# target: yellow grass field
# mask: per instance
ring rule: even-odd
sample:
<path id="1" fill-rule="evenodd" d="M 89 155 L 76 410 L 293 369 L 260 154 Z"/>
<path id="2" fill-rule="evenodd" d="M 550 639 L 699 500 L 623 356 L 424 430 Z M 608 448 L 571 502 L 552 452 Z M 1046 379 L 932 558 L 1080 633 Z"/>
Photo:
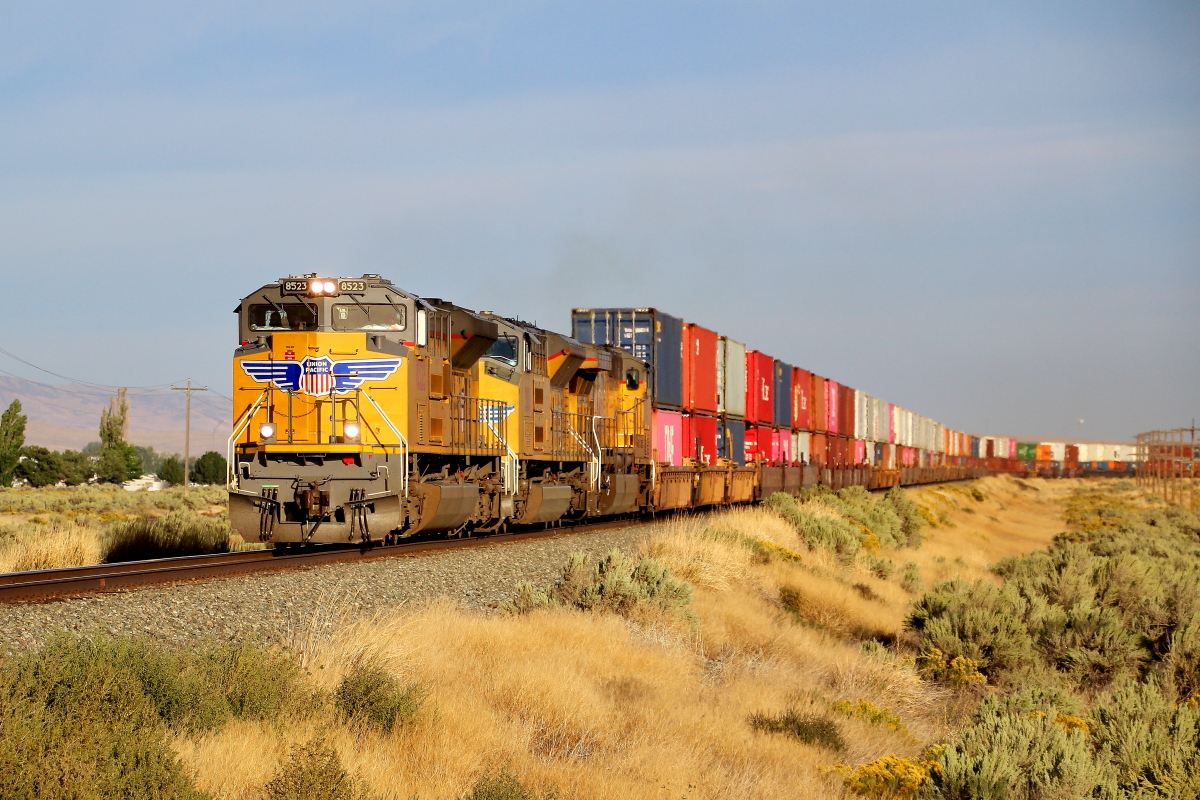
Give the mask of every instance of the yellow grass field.
<path id="1" fill-rule="evenodd" d="M 218 798 L 257 799 L 294 744 L 321 738 L 335 746 L 344 764 L 379 798 L 465 798 L 482 773 L 508 768 L 526 785 L 561 798 L 690 798 L 834 798 L 847 796 L 838 764 L 857 764 L 892 754 L 912 757 L 945 738 L 957 721 L 953 691 L 921 680 L 910 663 L 861 649 L 863 639 L 896 642 L 913 594 L 901 587 L 899 573 L 883 580 L 858 561 L 847 565 L 825 550 L 808 551 L 793 528 L 770 510 L 754 508 L 663 524 L 645 539 L 641 549 L 693 584 L 697 624 L 653 615 L 639 620 L 560 607 L 519 614 L 471 612 L 446 599 L 409 611 L 368 619 L 346 619 L 331 638 L 299 635 L 291 644 L 316 682 L 331 692 L 354 663 L 376 663 L 406 683 L 419 682 L 430 692 L 417 722 L 383 735 L 341 725 L 322 714 L 270 723 L 239 721 L 213 735 L 177 738 L 173 745 L 202 788 Z M 1061 528 L 1061 499 L 1080 482 L 988 478 L 966 486 L 929 487 L 911 494 L 937 526 L 926 528 L 924 546 L 881 553 L 895 562 L 915 561 L 924 585 L 954 576 L 993 579 L 986 566 L 1007 555 L 1043 548 Z M 753 714 L 777 715 L 788 710 L 832 721 L 845 741 L 840 751 L 751 727 Z M 727 538 L 712 536 L 714 526 L 799 554 L 801 561 L 766 557 Z M 832 708 L 840 700 L 867 701 L 900 721 L 886 725 Z"/>

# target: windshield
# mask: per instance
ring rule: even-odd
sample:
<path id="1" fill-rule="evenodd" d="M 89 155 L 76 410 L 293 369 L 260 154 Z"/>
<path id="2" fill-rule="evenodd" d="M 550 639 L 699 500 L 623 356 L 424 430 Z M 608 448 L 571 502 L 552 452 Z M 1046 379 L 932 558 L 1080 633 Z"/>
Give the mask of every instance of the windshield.
<path id="1" fill-rule="evenodd" d="M 252 331 L 312 331 L 317 329 L 317 320 L 313 309 L 303 304 L 296 303 L 256 304 L 249 307 L 248 327 Z"/>
<path id="2" fill-rule="evenodd" d="M 486 357 L 494 358 L 511 366 L 516 366 L 518 362 L 518 345 L 516 337 L 511 335 L 501 334 L 501 336 L 493 343 L 485 354 Z"/>
<path id="3" fill-rule="evenodd" d="M 369 304 L 333 305 L 333 326 L 335 330 L 402 331 L 406 329 L 406 308 L 402 305 L 394 305 L 390 304 Z"/>

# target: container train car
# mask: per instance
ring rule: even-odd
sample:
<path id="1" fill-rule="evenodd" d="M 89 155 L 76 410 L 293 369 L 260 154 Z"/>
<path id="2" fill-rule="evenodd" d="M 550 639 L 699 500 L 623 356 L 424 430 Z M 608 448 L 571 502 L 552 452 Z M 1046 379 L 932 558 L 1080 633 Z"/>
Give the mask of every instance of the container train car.
<path id="1" fill-rule="evenodd" d="M 752 502 L 779 490 L 795 494 L 810 485 L 883 487 L 978 477 L 988 469 L 977 439 L 757 351 L 709 329 L 653 309 L 575 309 L 570 336 L 488 311 L 473 311 L 444 300 L 415 296 L 377 275 L 341 278 L 312 275 L 283 278 L 248 294 L 237 306 L 239 341 L 233 360 L 234 424 L 228 447 L 230 522 L 243 539 L 285 546 L 318 543 L 388 544 L 413 535 L 479 536 L 523 526 L 555 526 L 588 519 Z"/>

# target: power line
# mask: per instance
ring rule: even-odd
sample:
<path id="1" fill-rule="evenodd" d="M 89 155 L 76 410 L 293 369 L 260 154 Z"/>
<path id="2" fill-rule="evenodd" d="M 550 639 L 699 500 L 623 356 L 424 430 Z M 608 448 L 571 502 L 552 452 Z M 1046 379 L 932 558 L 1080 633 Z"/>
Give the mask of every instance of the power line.
<path id="1" fill-rule="evenodd" d="M 171 387 L 169 383 L 153 385 L 121 387 L 90 382 L 64 375 L 44 368 L 22 358 L 0 347 L 0 353 L 44 373 L 61 378 L 75 384 L 100 389 L 116 389 L 120 388 L 133 389 L 162 389 Z"/>

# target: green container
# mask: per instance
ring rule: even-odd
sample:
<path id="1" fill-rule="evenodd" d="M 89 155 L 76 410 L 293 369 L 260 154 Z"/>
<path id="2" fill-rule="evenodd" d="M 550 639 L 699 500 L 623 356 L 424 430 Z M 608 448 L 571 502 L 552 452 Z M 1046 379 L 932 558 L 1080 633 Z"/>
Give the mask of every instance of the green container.
<path id="1" fill-rule="evenodd" d="M 1031 461 L 1036 459 L 1036 443 L 1017 443 L 1017 460 L 1027 460 Z"/>

